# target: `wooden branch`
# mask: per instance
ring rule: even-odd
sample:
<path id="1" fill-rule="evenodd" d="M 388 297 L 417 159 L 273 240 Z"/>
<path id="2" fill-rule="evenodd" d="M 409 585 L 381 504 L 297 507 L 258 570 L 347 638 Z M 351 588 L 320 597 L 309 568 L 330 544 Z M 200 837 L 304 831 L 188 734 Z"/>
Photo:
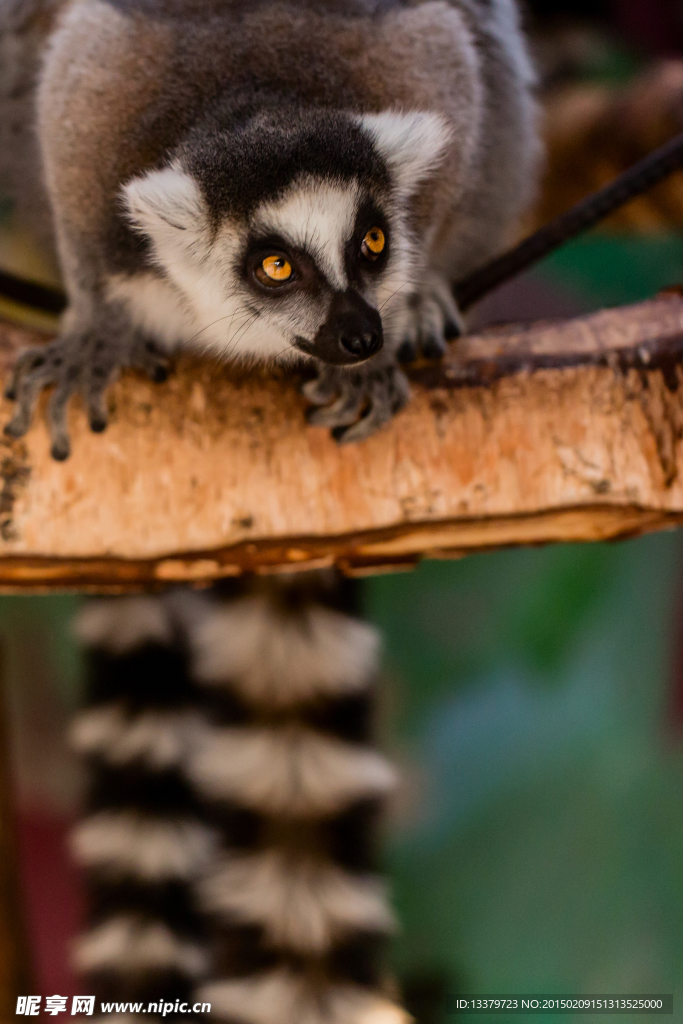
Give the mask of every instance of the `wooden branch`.
<path id="1" fill-rule="evenodd" d="M 470 551 L 510 545 L 617 538 L 674 526 L 683 520 L 683 420 L 680 361 L 683 354 L 683 297 L 672 293 L 643 304 L 561 323 L 502 329 L 459 340 L 444 363 L 413 368 L 414 399 L 392 425 L 363 444 L 338 448 L 326 431 L 305 426 L 305 404 L 294 383 L 266 377 L 240 376 L 214 364 L 182 362 L 166 385 L 156 385 L 129 373 L 111 389 L 111 425 L 103 436 L 90 434 L 77 402 L 70 417 L 74 453 L 67 463 L 51 462 L 42 412 L 25 440 L 0 442 L 0 587 L 14 592 L 52 588 L 123 589 L 180 581 L 205 582 L 247 570 L 276 571 L 334 564 L 353 574 L 409 566 L 422 557 L 454 557 Z M 0 325 L 0 354 L 5 367 L 17 346 L 35 340 L 19 329 Z M 8 420 L 12 406 L 6 402 L 0 412 Z"/>

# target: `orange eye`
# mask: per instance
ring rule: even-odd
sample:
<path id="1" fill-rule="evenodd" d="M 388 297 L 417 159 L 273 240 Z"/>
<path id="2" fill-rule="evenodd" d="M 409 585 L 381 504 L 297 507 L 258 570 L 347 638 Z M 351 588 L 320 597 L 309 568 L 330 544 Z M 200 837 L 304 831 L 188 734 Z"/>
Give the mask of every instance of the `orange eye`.
<path id="1" fill-rule="evenodd" d="M 368 231 L 364 237 L 361 247 L 364 256 L 371 260 L 375 260 L 383 251 L 385 247 L 385 236 L 383 231 L 378 227 L 373 227 Z"/>
<path id="2" fill-rule="evenodd" d="M 272 255 L 265 258 L 257 269 L 257 275 L 262 282 L 266 284 L 281 284 L 285 283 L 291 279 L 293 275 L 293 270 L 291 264 L 284 256 L 278 255 Z"/>

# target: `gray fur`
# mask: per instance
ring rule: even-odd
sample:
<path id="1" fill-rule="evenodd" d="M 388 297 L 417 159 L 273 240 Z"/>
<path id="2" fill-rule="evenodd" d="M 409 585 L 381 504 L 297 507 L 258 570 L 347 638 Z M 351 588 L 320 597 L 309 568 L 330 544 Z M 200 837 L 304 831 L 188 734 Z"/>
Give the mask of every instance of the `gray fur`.
<path id="1" fill-rule="evenodd" d="M 0 164 L 0 175 L 22 188 L 28 155 L 35 166 L 36 194 L 44 177 L 50 197 L 63 276 L 70 300 L 61 335 L 45 352 L 31 352 L 18 364 L 12 391 L 19 408 L 8 430 L 18 436 L 29 427 L 34 402 L 44 386 L 56 385 L 49 413 L 55 457 L 69 454 L 64 412 L 71 393 L 83 393 L 93 429 L 106 426 L 105 388 L 123 365 L 140 365 L 159 377 L 165 370 L 160 348 L 198 346 L 224 356 L 286 361 L 313 358 L 321 372 L 305 393 L 318 408 L 310 420 L 332 427 L 339 440 L 361 440 L 390 419 L 408 400 L 408 386 L 396 358 L 443 354 L 445 339 L 460 329 L 460 318 L 447 286 L 501 250 L 533 190 L 538 149 L 532 75 L 513 0 L 314 0 L 74 0 L 51 35 L 37 92 L 37 121 L 43 164 L 38 168 L 30 132 L 15 155 L 23 176 Z M 382 216 L 389 240 L 386 261 L 373 268 L 361 262 L 355 234 L 348 242 L 341 284 L 324 269 L 314 248 L 300 254 L 311 281 L 274 300 L 247 288 L 245 264 L 263 211 L 300 193 L 324 205 L 327 187 L 338 190 L 339 219 L 346 208 L 352 234 Z M 381 312 L 384 350 L 356 365 L 340 366 L 323 345 L 340 289 Z M 179 262 L 218 274 L 232 305 L 220 329 L 209 325 L 208 307 L 173 268 L 164 245 L 176 247 Z M 393 112 L 427 112 L 440 118 L 413 130 L 416 153 L 400 145 L 396 155 L 371 116 Z M 22 6 L 33 9 L 42 0 L 0 0 L 0 55 L 15 51 Z M 158 197 L 168 184 L 178 189 L 177 210 Z M 418 169 L 419 152 L 432 146 L 434 158 Z M 6 118 L 11 89 L 3 90 L 0 123 Z M 174 167 L 169 177 L 144 177 Z"/>

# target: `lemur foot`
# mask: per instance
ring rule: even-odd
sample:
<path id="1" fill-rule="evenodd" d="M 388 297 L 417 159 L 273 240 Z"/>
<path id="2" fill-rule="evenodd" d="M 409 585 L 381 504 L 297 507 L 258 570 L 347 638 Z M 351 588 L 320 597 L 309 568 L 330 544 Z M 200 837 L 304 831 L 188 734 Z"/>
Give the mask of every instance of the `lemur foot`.
<path id="1" fill-rule="evenodd" d="M 397 354 L 400 363 L 412 362 L 420 356 L 426 359 L 440 359 L 445 354 L 448 341 L 461 335 L 464 329 L 462 316 L 453 297 L 451 289 L 443 277 L 431 272 L 421 290 L 406 295 L 398 309 L 392 316 L 396 316 L 396 323 L 392 325 L 394 335 L 402 339 Z"/>
<path id="2" fill-rule="evenodd" d="M 104 394 L 123 366 L 140 368 L 156 381 L 165 380 L 168 373 L 168 359 L 149 339 L 138 339 L 124 348 L 110 343 L 96 332 L 79 334 L 66 334 L 45 345 L 25 350 L 18 355 L 11 381 L 5 392 L 5 397 L 17 402 L 16 412 L 3 431 L 13 437 L 22 437 L 29 430 L 37 400 L 44 389 L 54 387 L 48 408 L 47 417 L 51 440 L 51 457 L 61 461 L 69 457 L 71 448 L 66 422 L 67 409 L 70 398 L 79 392 L 85 404 L 91 431 L 102 432 L 109 421 Z"/>
<path id="3" fill-rule="evenodd" d="M 305 396 L 316 408 L 308 412 L 307 419 L 310 424 L 330 427 L 332 435 L 338 443 L 351 443 L 363 440 L 391 420 L 396 413 L 405 406 L 409 398 L 410 391 L 407 379 L 393 357 L 381 354 L 356 369 L 344 369 L 332 366 L 324 366 L 316 379 L 306 383 L 302 389 Z"/>

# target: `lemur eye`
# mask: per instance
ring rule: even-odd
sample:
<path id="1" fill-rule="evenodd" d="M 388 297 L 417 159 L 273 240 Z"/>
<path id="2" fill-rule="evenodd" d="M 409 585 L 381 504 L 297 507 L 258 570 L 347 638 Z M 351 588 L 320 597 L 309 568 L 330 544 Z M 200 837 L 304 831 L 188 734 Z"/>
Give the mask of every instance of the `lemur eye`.
<path id="1" fill-rule="evenodd" d="M 260 265 L 256 270 L 257 276 L 261 282 L 269 286 L 274 285 L 283 284 L 289 281 L 293 275 L 293 269 L 291 264 L 283 255 L 270 255 L 263 259 Z"/>
<path id="2" fill-rule="evenodd" d="M 385 236 L 383 231 L 378 227 L 372 227 L 365 235 L 362 242 L 361 249 L 364 256 L 371 260 L 376 260 L 383 251 L 385 247 Z"/>

